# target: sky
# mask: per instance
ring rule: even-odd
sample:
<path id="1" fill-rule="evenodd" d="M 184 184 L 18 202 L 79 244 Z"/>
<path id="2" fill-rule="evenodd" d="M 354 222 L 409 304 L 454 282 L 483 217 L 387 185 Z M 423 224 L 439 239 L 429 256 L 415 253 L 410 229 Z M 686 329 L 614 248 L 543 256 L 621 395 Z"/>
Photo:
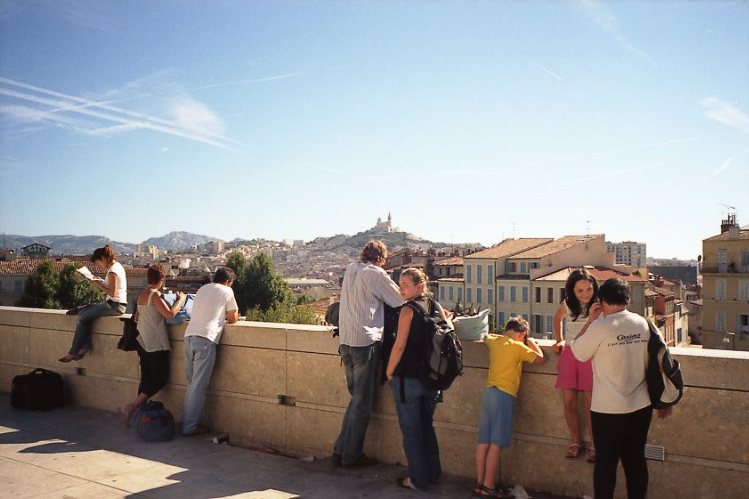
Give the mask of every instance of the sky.
<path id="1" fill-rule="evenodd" d="M 568 234 L 605 233 L 607 241 L 645 241 L 649 257 L 697 258 L 703 239 L 719 233 L 720 220 L 733 207 L 742 226 L 749 218 L 749 3 L 722 1 L 646 2 L 316 1 L 0 1 L 0 233 L 31 236 L 56 234 L 101 235 L 133 244 L 177 229 L 220 238 L 308 239 L 363 231 L 390 212 L 399 228 L 434 241 L 491 245 L 507 237 L 558 237 Z"/>

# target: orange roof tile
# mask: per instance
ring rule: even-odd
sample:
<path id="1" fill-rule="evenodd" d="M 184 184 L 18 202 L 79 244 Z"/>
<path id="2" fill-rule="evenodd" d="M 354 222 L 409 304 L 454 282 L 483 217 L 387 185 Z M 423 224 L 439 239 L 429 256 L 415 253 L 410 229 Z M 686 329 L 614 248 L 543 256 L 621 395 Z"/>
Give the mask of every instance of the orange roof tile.
<path id="1" fill-rule="evenodd" d="M 464 265 L 464 257 L 454 256 L 456 257 L 451 257 L 441 260 L 434 262 L 433 266 L 449 266 Z"/>
<path id="2" fill-rule="evenodd" d="M 603 235 L 570 235 L 559 238 L 541 246 L 535 247 L 521 253 L 513 255 L 510 259 L 526 259 L 541 258 L 570 248 L 590 241 L 599 237 L 603 237 Z"/>
<path id="3" fill-rule="evenodd" d="M 628 282 L 640 282 L 644 283 L 648 280 L 636 274 L 629 274 L 610 268 L 597 266 L 595 267 L 585 267 L 588 271 L 598 282 L 602 282 L 612 277 L 616 277 Z M 566 267 L 535 279 L 537 281 L 566 281 L 569 276 L 577 267 Z"/>
<path id="4" fill-rule="evenodd" d="M 553 241 L 553 238 L 519 238 L 517 239 L 506 239 L 493 247 L 470 254 L 465 257 L 466 259 L 489 258 L 502 258 L 517 254 L 538 246 L 544 245 Z"/>

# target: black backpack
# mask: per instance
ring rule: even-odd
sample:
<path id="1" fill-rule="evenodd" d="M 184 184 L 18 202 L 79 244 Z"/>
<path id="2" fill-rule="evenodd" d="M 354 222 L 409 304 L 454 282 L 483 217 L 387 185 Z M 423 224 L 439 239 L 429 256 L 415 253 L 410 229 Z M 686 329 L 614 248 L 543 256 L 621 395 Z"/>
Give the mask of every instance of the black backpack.
<path id="1" fill-rule="evenodd" d="M 416 320 L 423 320 L 426 341 L 424 358 L 420 380 L 427 388 L 435 390 L 445 390 L 449 388 L 455 379 L 462 374 L 463 366 L 463 353 L 462 346 L 454 330 L 444 319 L 432 300 L 428 299 L 429 310 L 427 314 L 417 303 L 411 301 L 406 304 L 414 310 Z"/>
<path id="2" fill-rule="evenodd" d="M 339 336 L 339 321 L 340 301 L 337 301 L 330 304 L 326 310 L 325 319 L 326 323 L 335 327 L 332 331 L 332 336 L 334 337 Z"/>
<path id="3" fill-rule="evenodd" d="M 384 304 L 384 323 L 382 339 L 381 353 L 380 357 L 381 361 L 381 373 L 380 384 L 384 384 L 387 380 L 386 371 L 389 360 L 395 341 L 397 335 L 400 311 L 402 307 L 394 307 Z"/>
<path id="4" fill-rule="evenodd" d="M 658 329 L 652 322 L 648 321 L 650 336 L 648 343 L 648 361 L 646 371 L 646 379 L 648 391 L 653 408 L 657 410 L 665 409 L 678 403 L 683 395 L 684 383 L 678 360 L 673 359 Z"/>

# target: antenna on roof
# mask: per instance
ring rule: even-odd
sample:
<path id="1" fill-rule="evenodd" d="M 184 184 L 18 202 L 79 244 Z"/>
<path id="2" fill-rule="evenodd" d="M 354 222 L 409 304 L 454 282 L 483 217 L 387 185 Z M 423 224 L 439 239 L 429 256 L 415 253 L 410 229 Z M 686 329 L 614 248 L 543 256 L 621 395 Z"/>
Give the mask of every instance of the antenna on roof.
<path id="1" fill-rule="evenodd" d="M 590 220 L 586 220 L 586 235 L 590 235 Z"/>
<path id="2" fill-rule="evenodd" d="M 516 224 L 514 221 L 512 224 L 512 239 L 515 239 L 515 234 Z"/>

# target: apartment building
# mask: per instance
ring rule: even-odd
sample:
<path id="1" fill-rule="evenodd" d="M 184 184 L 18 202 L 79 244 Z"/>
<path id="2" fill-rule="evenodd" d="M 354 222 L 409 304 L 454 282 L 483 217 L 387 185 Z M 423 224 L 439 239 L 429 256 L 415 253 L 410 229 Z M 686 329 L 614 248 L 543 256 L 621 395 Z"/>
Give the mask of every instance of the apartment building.
<path id="1" fill-rule="evenodd" d="M 703 240 L 703 250 L 701 271 L 703 288 L 702 327 L 700 335 L 704 348 L 719 348 L 741 350 L 749 350 L 749 230 L 740 228 L 735 219 L 735 214 L 730 214 L 722 221 L 720 234 Z"/>
<path id="2" fill-rule="evenodd" d="M 638 268 L 642 268 L 646 267 L 646 244 L 632 241 L 626 241 L 622 242 L 608 242 L 607 247 L 608 251 L 614 254 L 616 259 L 615 264 L 626 265 Z"/>

